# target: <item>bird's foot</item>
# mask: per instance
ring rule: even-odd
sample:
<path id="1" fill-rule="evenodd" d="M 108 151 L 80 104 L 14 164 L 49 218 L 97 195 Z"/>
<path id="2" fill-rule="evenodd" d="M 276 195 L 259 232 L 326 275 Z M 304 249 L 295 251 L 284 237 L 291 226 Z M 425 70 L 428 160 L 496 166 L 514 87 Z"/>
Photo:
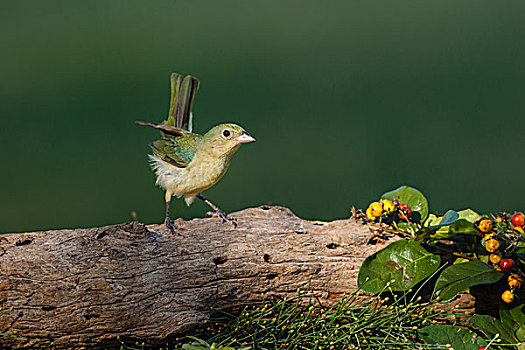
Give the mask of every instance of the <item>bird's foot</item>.
<path id="1" fill-rule="evenodd" d="M 169 229 L 172 234 L 177 235 L 184 236 L 175 230 L 175 226 L 172 220 L 168 217 L 166 217 L 165 222 L 166 227 Z"/>
<path id="2" fill-rule="evenodd" d="M 235 229 L 237 226 L 237 219 L 229 216 L 221 210 L 220 209 L 213 212 L 211 211 L 206 213 L 206 216 L 215 217 L 216 217 L 222 220 L 223 223 L 228 222 L 234 226 Z"/>

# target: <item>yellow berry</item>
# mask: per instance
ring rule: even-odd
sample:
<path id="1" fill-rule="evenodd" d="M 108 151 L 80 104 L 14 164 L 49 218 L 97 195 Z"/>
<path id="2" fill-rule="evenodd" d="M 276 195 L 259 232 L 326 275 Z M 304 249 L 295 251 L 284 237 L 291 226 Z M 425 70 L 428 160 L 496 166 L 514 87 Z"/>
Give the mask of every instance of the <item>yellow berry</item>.
<path id="1" fill-rule="evenodd" d="M 507 290 L 502 293 L 501 297 L 505 303 L 511 303 L 514 299 L 514 295 L 511 291 Z"/>
<path id="2" fill-rule="evenodd" d="M 489 259 L 493 264 L 498 264 L 501 260 L 502 258 L 500 254 L 490 254 Z"/>
<path id="3" fill-rule="evenodd" d="M 500 223 L 504 220 L 500 217 L 497 217 L 495 221 L 498 223 Z"/>
<path id="4" fill-rule="evenodd" d="M 525 234 L 525 231 L 523 227 L 519 226 L 515 226 L 514 229 L 519 232 L 523 234 L 524 232 Z"/>
<path id="5" fill-rule="evenodd" d="M 382 200 L 383 210 L 388 213 L 392 212 L 395 208 L 395 204 L 392 201 L 385 199 Z"/>
<path id="6" fill-rule="evenodd" d="M 478 227 L 481 232 L 488 232 L 492 230 L 492 222 L 488 219 L 484 219 L 479 222 Z"/>
<path id="7" fill-rule="evenodd" d="M 489 239 L 486 243 L 486 250 L 490 252 L 493 252 L 497 250 L 498 249 L 500 244 L 499 243 L 496 239 Z"/>
<path id="8" fill-rule="evenodd" d="M 376 219 L 377 218 L 373 215 L 372 215 L 370 206 L 366 211 L 366 215 L 368 219 L 372 220 L 372 221 Z"/>
<path id="9" fill-rule="evenodd" d="M 369 205 L 369 207 L 370 211 L 373 216 L 377 217 L 381 215 L 383 210 L 383 208 L 380 202 L 374 202 Z"/>
<path id="10" fill-rule="evenodd" d="M 510 288 L 519 288 L 521 285 L 521 281 L 522 281 L 520 276 L 516 274 L 513 274 L 508 277 L 508 284 Z"/>

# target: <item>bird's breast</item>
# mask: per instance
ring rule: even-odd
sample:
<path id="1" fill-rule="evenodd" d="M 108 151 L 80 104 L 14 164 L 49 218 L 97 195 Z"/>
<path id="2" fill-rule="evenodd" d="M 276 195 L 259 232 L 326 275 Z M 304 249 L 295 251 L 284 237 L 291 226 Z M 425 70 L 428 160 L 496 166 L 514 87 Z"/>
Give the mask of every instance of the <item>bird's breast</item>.
<path id="1" fill-rule="evenodd" d="M 189 165 L 187 169 L 188 171 L 193 177 L 201 179 L 202 182 L 214 184 L 217 181 L 223 176 L 228 167 L 229 163 L 223 159 L 216 159 L 216 158 L 204 155 L 205 156 L 200 156 L 196 155 L 195 157 Z"/>
<path id="2" fill-rule="evenodd" d="M 199 193 L 212 186 L 224 175 L 229 165 L 229 160 L 220 158 L 220 159 L 206 155 L 202 155 L 196 154 L 192 161 L 185 170 L 186 170 L 187 177 L 186 181 L 189 186 L 186 188 L 193 187 L 192 192 Z"/>
<path id="3" fill-rule="evenodd" d="M 152 155 L 150 157 L 152 161 L 152 165 L 157 175 L 157 179 L 156 184 L 178 196 L 197 194 L 213 186 L 225 173 L 230 163 L 230 157 L 218 158 L 204 154 L 197 153 L 187 167 L 183 168 L 179 168 L 163 161 L 159 157 Z"/>

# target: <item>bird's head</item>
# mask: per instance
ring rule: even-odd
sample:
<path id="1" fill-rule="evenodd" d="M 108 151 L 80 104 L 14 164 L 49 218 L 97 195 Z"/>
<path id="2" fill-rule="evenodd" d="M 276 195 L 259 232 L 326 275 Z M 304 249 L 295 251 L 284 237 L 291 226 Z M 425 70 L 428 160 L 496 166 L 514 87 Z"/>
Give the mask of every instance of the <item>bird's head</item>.
<path id="1" fill-rule="evenodd" d="M 215 156 L 224 156 L 231 155 L 239 148 L 241 144 L 255 141 L 255 139 L 240 126 L 235 124 L 227 123 L 229 124 L 221 124 L 214 127 L 204 134 L 202 140 L 202 147 L 206 147 L 208 152 Z"/>

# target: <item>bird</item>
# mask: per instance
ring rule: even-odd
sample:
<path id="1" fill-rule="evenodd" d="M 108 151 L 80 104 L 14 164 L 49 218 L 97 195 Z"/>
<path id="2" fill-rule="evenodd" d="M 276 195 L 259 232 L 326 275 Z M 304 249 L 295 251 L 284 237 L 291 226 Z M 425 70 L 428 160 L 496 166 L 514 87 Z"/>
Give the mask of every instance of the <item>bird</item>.
<path id="1" fill-rule="evenodd" d="M 184 76 L 173 72 L 170 79 L 171 83 L 171 93 L 170 106 L 167 120 L 161 123 L 155 123 L 136 121 L 139 125 L 149 126 L 160 130 L 162 138 L 149 144 L 153 152 L 149 157 L 151 166 L 156 176 L 156 184 L 165 190 L 166 214 L 164 223 L 173 234 L 177 234 L 174 223 L 170 218 L 169 211 L 172 196 L 183 197 L 189 207 L 197 197 L 208 205 L 214 210 L 212 215 L 222 219 L 222 222 L 229 222 L 236 228 L 236 221 L 203 196 L 202 192 L 216 184 L 225 174 L 230 164 L 233 155 L 239 148 L 243 144 L 254 142 L 255 138 L 240 126 L 233 123 L 223 123 L 213 127 L 203 135 L 192 132 L 193 114 L 191 110 L 195 96 L 198 90 L 200 83 L 196 77 L 189 75 Z"/>

